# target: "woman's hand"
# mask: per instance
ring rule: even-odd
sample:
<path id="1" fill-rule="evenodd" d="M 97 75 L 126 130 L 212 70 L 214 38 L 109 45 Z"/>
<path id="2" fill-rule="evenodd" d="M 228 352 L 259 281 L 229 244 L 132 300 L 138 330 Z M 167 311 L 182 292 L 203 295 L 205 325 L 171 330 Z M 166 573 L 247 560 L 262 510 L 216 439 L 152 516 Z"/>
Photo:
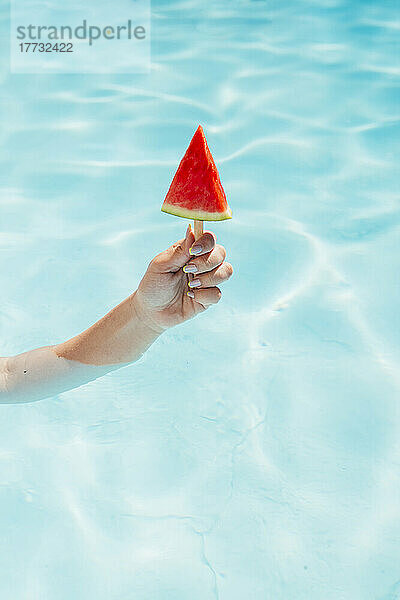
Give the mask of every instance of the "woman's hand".
<path id="1" fill-rule="evenodd" d="M 138 359 L 164 330 L 189 319 L 220 300 L 221 293 L 217 285 L 228 279 L 232 274 L 232 266 L 225 262 L 225 249 L 216 243 L 215 236 L 208 231 L 195 242 L 193 232 L 189 226 L 185 237 L 157 256 L 152 260 L 137 290 L 88 329 L 54 348 L 57 356 L 93 365 L 111 365 L 131 362 Z"/>
<path id="2" fill-rule="evenodd" d="M 209 306 L 218 302 L 221 296 L 221 291 L 217 286 L 230 278 L 233 272 L 232 264 L 225 262 L 226 252 L 223 246 L 216 244 L 216 237 L 210 232 L 205 232 L 202 237 L 195 241 L 193 233 L 189 224 L 185 239 L 180 240 L 152 260 L 134 296 L 134 306 L 139 317 L 151 328 L 160 333 L 166 329 L 183 322 L 206 310 Z"/>

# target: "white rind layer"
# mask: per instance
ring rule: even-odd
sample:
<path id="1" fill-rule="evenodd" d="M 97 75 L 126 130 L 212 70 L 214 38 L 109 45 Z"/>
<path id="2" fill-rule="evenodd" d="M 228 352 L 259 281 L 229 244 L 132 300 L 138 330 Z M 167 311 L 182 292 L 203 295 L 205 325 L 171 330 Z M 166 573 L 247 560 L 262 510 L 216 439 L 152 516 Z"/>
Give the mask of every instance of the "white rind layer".
<path id="1" fill-rule="evenodd" d="M 164 202 L 161 209 L 163 212 L 184 218 L 193 220 L 208 221 L 218 221 L 230 219 L 232 218 L 232 212 L 229 207 L 225 212 L 221 213 L 217 212 L 210 212 L 198 210 L 192 210 L 178 207 Z"/>

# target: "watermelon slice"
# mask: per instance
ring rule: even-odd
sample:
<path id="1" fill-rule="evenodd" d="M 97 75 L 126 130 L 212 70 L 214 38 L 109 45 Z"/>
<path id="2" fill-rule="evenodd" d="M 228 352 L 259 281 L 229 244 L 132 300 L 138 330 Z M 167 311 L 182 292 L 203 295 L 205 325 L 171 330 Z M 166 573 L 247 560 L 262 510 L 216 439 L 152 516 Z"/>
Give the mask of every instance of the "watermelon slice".
<path id="1" fill-rule="evenodd" d="M 190 219 L 204 221 L 217 221 L 232 218 L 232 213 L 227 203 L 226 196 L 221 183 L 218 171 L 208 146 L 202 127 L 200 125 L 195 133 L 174 177 L 161 209 L 164 212 Z"/>

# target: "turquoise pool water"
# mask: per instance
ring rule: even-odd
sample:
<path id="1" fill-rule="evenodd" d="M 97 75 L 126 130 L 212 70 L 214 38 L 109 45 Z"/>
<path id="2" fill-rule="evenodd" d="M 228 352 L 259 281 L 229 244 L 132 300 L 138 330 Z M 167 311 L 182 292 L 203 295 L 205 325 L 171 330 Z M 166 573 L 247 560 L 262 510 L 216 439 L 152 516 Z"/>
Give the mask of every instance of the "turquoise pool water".
<path id="1" fill-rule="evenodd" d="M 400 216 L 398 195 L 399 13 L 395 2 L 216 0 L 156 1 L 152 3 L 152 71 L 147 75 L 10 75 L 8 71 L 8 7 L 2 7 L 0 194 L 0 354 L 7 355 L 61 341 L 84 329 L 134 290 L 150 258 L 184 233 L 185 222 L 160 213 L 159 208 L 176 165 L 198 123 L 204 124 L 235 218 L 213 228 L 235 267 L 235 276 L 225 287 L 221 304 L 159 339 L 142 361 L 74 391 L 31 405 L 0 407 L 0 597 L 5 600 L 391 600 L 400 599 L 400 278 Z"/>

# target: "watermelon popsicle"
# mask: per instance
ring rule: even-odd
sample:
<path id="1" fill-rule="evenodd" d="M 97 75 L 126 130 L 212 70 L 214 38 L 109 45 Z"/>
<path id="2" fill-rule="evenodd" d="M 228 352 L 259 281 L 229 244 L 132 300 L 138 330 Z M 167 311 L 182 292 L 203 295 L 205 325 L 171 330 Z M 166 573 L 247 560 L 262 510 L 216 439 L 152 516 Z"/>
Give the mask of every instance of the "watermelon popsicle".
<path id="1" fill-rule="evenodd" d="M 232 212 L 228 206 L 226 196 L 220 180 L 219 174 L 206 140 L 202 127 L 199 125 L 175 174 L 161 209 L 164 212 L 177 216 L 194 220 L 194 228 L 195 240 L 203 234 L 203 221 L 219 221 L 232 218 Z"/>

